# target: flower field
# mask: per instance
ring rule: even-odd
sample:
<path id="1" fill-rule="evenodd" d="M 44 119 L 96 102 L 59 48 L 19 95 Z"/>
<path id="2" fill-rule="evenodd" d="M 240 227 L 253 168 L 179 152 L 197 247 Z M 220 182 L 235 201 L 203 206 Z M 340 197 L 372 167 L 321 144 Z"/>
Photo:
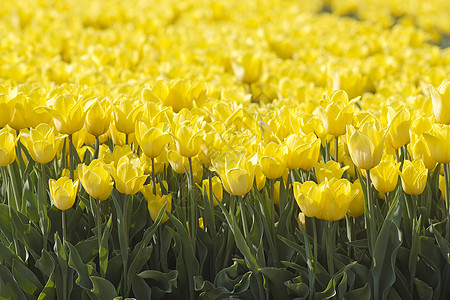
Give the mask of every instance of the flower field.
<path id="1" fill-rule="evenodd" d="M 226 0 L 143 1 L 95 0 L 2 0 L 0 7 L 0 249 L 0 299 L 317 299 L 450 299 L 450 189 L 450 2 L 444 0 L 426 1 L 325 0 L 321 1 L 275 0 L 246 1 Z"/>

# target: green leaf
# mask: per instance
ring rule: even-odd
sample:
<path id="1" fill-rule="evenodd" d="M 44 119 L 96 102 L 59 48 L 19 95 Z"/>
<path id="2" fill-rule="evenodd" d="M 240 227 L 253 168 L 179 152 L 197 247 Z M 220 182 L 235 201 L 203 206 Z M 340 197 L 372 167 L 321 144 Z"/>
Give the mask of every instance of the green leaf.
<path id="1" fill-rule="evenodd" d="M 364 287 L 356 289 L 350 291 L 345 295 L 344 299 L 349 300 L 370 300 L 370 288 L 368 284 L 367 283 Z"/>
<path id="2" fill-rule="evenodd" d="M 56 296 L 56 287 L 53 273 L 52 273 L 49 278 L 45 286 L 40 294 L 38 298 L 38 300 L 50 300 L 57 299 Z"/>
<path id="3" fill-rule="evenodd" d="M 14 259 L 21 260 L 12 250 L 0 242 L 0 256 L 1 260 L 4 260 L 7 264 L 11 265 L 12 264 Z"/>
<path id="4" fill-rule="evenodd" d="M 433 289 L 424 282 L 417 278 L 415 278 L 414 281 L 415 287 L 420 300 L 431 300 L 433 296 Z"/>
<path id="5" fill-rule="evenodd" d="M 111 214 L 108 220 L 105 228 L 102 235 L 101 240 L 99 252 L 99 256 L 100 274 L 104 277 L 106 273 L 108 265 L 108 258 L 109 254 L 108 245 L 108 241 L 110 236 L 112 220 L 112 214 Z"/>
<path id="6" fill-rule="evenodd" d="M 12 266 L 12 272 L 17 282 L 23 291 L 31 295 L 35 295 L 42 289 L 42 285 L 36 276 L 28 267 L 21 263 L 14 260 Z"/>
<path id="7" fill-rule="evenodd" d="M 41 258 L 36 262 L 35 266 L 39 268 L 45 275 L 49 277 L 52 275 L 55 268 L 55 263 L 52 257 L 49 253 L 49 252 L 44 249 L 43 248 Z"/>
<path id="8" fill-rule="evenodd" d="M 0 295 L 5 297 L 5 299 L 12 299 L 25 300 L 27 299 L 25 295 L 22 290 L 14 279 L 12 274 L 11 273 L 5 266 L 0 264 Z"/>
<path id="9" fill-rule="evenodd" d="M 11 218 L 9 213 L 9 209 L 8 205 L 2 204 L 0 204 L 0 230 L 6 237 L 11 243 L 13 239 L 12 237 Z"/>
<path id="10" fill-rule="evenodd" d="M 266 279 L 268 279 L 269 289 L 272 298 L 279 298 L 284 299 L 288 298 L 288 291 L 284 283 L 290 280 L 294 277 L 294 274 L 282 268 L 266 267 L 260 269 L 261 272 Z"/>
<path id="11" fill-rule="evenodd" d="M 15 231 L 19 240 L 24 244 L 25 244 L 28 249 L 32 251 L 32 255 L 37 259 L 39 258 L 38 253 L 40 253 L 42 248 L 42 235 L 33 227 L 29 224 L 24 224 L 21 220 L 21 218 L 28 219 L 19 212 L 11 211 L 12 222 L 12 226 L 15 226 Z"/>
<path id="12" fill-rule="evenodd" d="M 139 278 L 147 279 L 152 287 L 155 287 L 162 291 L 166 293 L 171 293 L 177 286 L 178 271 L 176 270 L 171 271 L 168 273 L 164 273 L 154 270 L 147 270 L 138 274 Z"/>
<path id="13" fill-rule="evenodd" d="M 430 228 L 436 239 L 436 241 L 446 262 L 449 263 L 450 263 L 450 249 L 449 242 L 440 234 L 438 230 L 436 230 L 434 223 Z"/>
<path id="14" fill-rule="evenodd" d="M 69 249 L 69 258 L 68 265 L 77 272 L 78 276 L 76 283 L 86 291 L 91 291 L 92 287 L 90 276 L 93 270 L 92 266 L 84 264 L 76 248 L 67 241 L 67 245 Z"/>
<path id="15" fill-rule="evenodd" d="M 114 286 L 111 282 L 106 279 L 100 277 L 94 276 L 90 276 L 90 280 L 92 281 L 93 289 L 92 287 L 91 291 L 99 300 L 108 299 L 112 299 L 116 297 L 118 297 L 118 295 Z"/>
<path id="16" fill-rule="evenodd" d="M 132 285 L 132 289 L 134 294 L 137 299 L 150 300 L 152 299 L 152 291 L 150 287 L 145 281 L 145 280 L 137 276 L 133 279 Z"/>

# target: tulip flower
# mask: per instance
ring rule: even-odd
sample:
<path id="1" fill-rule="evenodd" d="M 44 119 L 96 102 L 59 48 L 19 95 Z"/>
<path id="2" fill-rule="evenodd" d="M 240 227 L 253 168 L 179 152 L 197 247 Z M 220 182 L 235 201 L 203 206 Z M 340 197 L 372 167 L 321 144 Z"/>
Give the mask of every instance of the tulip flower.
<path id="1" fill-rule="evenodd" d="M 364 196 L 361 184 L 358 178 L 356 181 L 352 183 L 352 189 L 354 192 L 355 196 L 351 202 L 347 212 L 348 215 L 355 218 L 363 214 L 365 209 L 364 204 Z"/>
<path id="2" fill-rule="evenodd" d="M 163 194 L 161 188 L 161 184 L 156 182 L 156 193 L 153 192 L 153 188 L 151 184 L 146 185 L 141 188 L 141 191 L 147 201 L 148 210 L 153 221 L 155 221 L 162 207 L 163 207 L 166 202 L 167 204 L 165 209 L 169 212 L 171 212 L 172 202 L 172 194 Z M 162 219 L 162 224 L 168 220 L 168 217 L 165 213 Z M 164 186 L 166 191 L 168 190 L 167 181 L 162 181 L 163 186 Z"/>
<path id="3" fill-rule="evenodd" d="M 294 196 L 300 208 L 305 215 L 309 217 L 315 217 L 321 219 L 332 221 L 343 219 L 349 207 L 357 193 L 357 190 L 352 190 L 352 185 L 347 179 L 336 179 L 334 178 L 328 181 L 325 181 L 318 185 L 312 181 L 307 181 L 303 184 L 298 182 L 294 182 Z"/>
<path id="4" fill-rule="evenodd" d="M 276 179 L 282 176 L 286 168 L 287 151 L 287 147 L 284 145 L 279 145 L 273 142 L 271 142 L 265 147 L 260 144 L 258 150 L 258 155 L 261 168 L 262 171 L 265 176 L 270 179 Z"/>
<path id="5" fill-rule="evenodd" d="M 436 122 L 443 124 L 450 125 L 450 81 L 444 80 L 440 85 L 437 90 L 430 84 L 429 89 L 431 95 L 433 106 L 433 110 Z"/>
<path id="6" fill-rule="evenodd" d="M 50 192 L 53 203 L 58 209 L 62 210 L 66 210 L 72 207 L 75 201 L 76 196 L 78 191 L 79 181 L 77 180 L 74 182 L 67 177 L 62 177 L 57 180 L 51 179 L 49 180 L 49 184 Z"/>
<path id="7" fill-rule="evenodd" d="M 411 117 L 409 112 L 405 109 L 401 109 L 396 112 L 390 107 L 388 107 L 388 111 L 389 127 L 387 135 L 387 140 L 390 145 L 395 149 L 397 149 L 409 143 L 410 141 L 410 131 L 409 133 L 411 122 Z"/>
<path id="8" fill-rule="evenodd" d="M 234 73 L 238 81 L 243 82 L 241 83 L 251 84 L 259 80 L 262 70 L 262 61 L 261 57 L 255 54 L 249 52 L 244 54 L 240 59 L 236 60 L 232 60 L 231 64 Z"/>
<path id="9" fill-rule="evenodd" d="M 172 135 L 175 141 L 176 147 L 179 154 L 185 157 L 189 158 L 194 156 L 198 154 L 200 147 L 202 143 L 204 132 L 203 130 L 197 128 L 196 124 L 194 124 L 189 121 L 186 121 L 176 126 Z"/>
<path id="10" fill-rule="evenodd" d="M 338 162 L 329 160 L 325 165 L 323 162 L 317 163 L 314 164 L 314 170 L 316 177 L 318 183 L 320 183 L 333 178 L 340 179 L 345 171 L 350 167 L 346 166 L 342 168 Z"/>
<path id="11" fill-rule="evenodd" d="M 94 99 L 89 101 L 88 101 L 85 107 L 86 115 L 84 125 L 87 131 L 91 134 L 97 137 L 106 133 L 109 128 L 111 119 L 110 104 L 109 100 L 103 99 L 104 100 Z"/>
<path id="12" fill-rule="evenodd" d="M 15 135 L 11 129 L 7 127 L 6 127 L 0 130 L 0 167 L 2 167 L 6 166 L 10 164 L 15 161 L 16 155 L 15 148 L 17 140 L 16 136 Z"/>
<path id="13" fill-rule="evenodd" d="M 15 99 L 11 99 L 10 96 L 5 94 L 3 95 L 0 94 L 0 112 L 1 110 L 0 119 L 0 128 L 6 126 L 11 119 L 14 110 L 15 104 Z"/>
<path id="14" fill-rule="evenodd" d="M 419 158 L 422 159 L 427 169 L 430 171 L 434 170 L 436 166 L 437 162 L 432 156 L 429 149 L 428 144 L 425 139 L 423 135 L 418 136 L 411 132 L 411 141 L 409 145 L 408 143 L 408 150 L 412 158 L 415 159 Z"/>
<path id="15" fill-rule="evenodd" d="M 166 145 L 170 140 L 170 136 L 158 127 L 149 127 L 143 122 L 136 122 L 136 138 L 143 151 L 147 156 L 151 158 L 155 158 L 160 155 L 162 151 Z"/>
<path id="16" fill-rule="evenodd" d="M 49 99 L 47 102 L 47 110 L 52 117 L 57 131 L 62 134 L 67 134 L 69 135 L 79 131 L 83 128 L 83 126 L 85 119 L 85 114 L 82 101 L 78 100 L 75 96 L 67 94 L 62 95 Z"/>
<path id="17" fill-rule="evenodd" d="M 90 196 L 101 201 L 106 200 L 110 195 L 113 188 L 113 182 L 111 176 L 105 167 L 104 162 L 100 159 L 94 159 L 87 167 L 85 164 L 79 165 L 78 169 L 79 179 L 83 187 Z"/>
<path id="18" fill-rule="evenodd" d="M 428 145 L 429 150 L 432 158 L 438 162 L 445 164 L 450 163 L 450 125 L 434 124 L 431 133 L 423 133 L 424 138 Z"/>
<path id="19" fill-rule="evenodd" d="M 50 162 L 54 158 L 59 147 L 65 136 L 56 136 L 54 132 L 54 128 L 49 125 L 45 123 L 42 123 L 35 128 L 32 128 L 29 133 L 21 133 L 21 139 L 23 140 L 23 144 L 25 145 L 34 161 L 43 164 Z"/>
<path id="20" fill-rule="evenodd" d="M 402 186 L 405 193 L 412 195 L 417 195 L 421 194 L 424 190 L 426 185 L 428 172 L 422 160 L 420 159 L 416 159 L 413 161 L 405 160 L 404 163 L 403 169 L 401 172 L 399 171 L 402 181 Z"/>
<path id="21" fill-rule="evenodd" d="M 346 92 L 341 90 L 333 92 L 329 101 L 324 100 L 320 102 L 319 112 L 322 119 L 323 125 L 327 133 L 333 136 L 337 137 L 346 134 L 346 126 L 352 122 L 353 114 L 353 104 L 358 100 L 356 99 L 349 102 L 348 97 Z"/>
<path id="22" fill-rule="evenodd" d="M 178 112 L 184 108 L 191 109 L 193 104 L 190 92 L 190 88 L 191 86 L 189 81 L 182 79 L 176 81 L 171 84 L 166 98 L 162 100 L 163 105 L 172 107 L 174 112 Z"/>
<path id="23" fill-rule="evenodd" d="M 446 201 L 446 194 L 445 181 L 445 177 L 441 175 L 439 177 L 439 188 L 442 194 L 444 200 Z"/>
<path id="24" fill-rule="evenodd" d="M 359 168 L 369 170 L 377 165 L 381 161 L 386 133 L 382 134 L 374 122 L 366 122 L 357 130 L 350 124 L 347 129 L 346 141 L 350 155 L 355 165 Z"/>
<path id="25" fill-rule="evenodd" d="M 127 156 L 123 156 L 117 163 L 117 167 L 113 166 L 110 169 L 110 171 L 113 175 L 117 190 L 121 193 L 128 195 L 134 195 L 140 190 L 148 176 L 149 175 L 144 175 L 144 171 L 138 158 L 131 159 Z"/>
<path id="26" fill-rule="evenodd" d="M 213 197 L 213 205 L 216 206 L 218 205 L 217 199 L 221 202 L 223 198 L 223 190 L 221 182 L 219 177 L 215 176 L 211 178 L 212 185 L 212 189 L 213 195 L 216 197 Z M 198 186 L 201 190 L 203 197 L 207 197 L 210 202 L 211 200 L 210 190 L 209 183 L 209 179 L 205 179 L 202 181 L 202 185 L 201 188 L 198 184 Z M 206 196 L 204 193 L 205 189 L 206 191 Z"/>
<path id="27" fill-rule="evenodd" d="M 376 167 L 372 168 L 370 175 L 372 182 L 376 190 L 381 193 L 392 192 L 395 188 L 397 184 L 398 180 L 398 174 L 400 166 L 400 163 L 395 163 L 394 159 L 385 159 L 379 163 Z"/>
<path id="28" fill-rule="evenodd" d="M 244 195 L 250 191 L 253 185 L 255 171 L 255 167 L 246 156 L 245 152 L 234 151 L 226 154 L 223 154 L 221 158 L 213 162 L 213 166 L 215 170 L 219 175 L 222 181 L 222 183 L 226 191 L 232 195 L 240 196 Z"/>
<path id="29" fill-rule="evenodd" d="M 313 132 L 307 135 L 303 135 L 293 134 L 287 137 L 285 141 L 288 151 L 286 163 L 286 167 L 291 170 L 300 168 L 304 170 L 310 170 L 319 159 L 320 155 L 320 138 L 319 140 Z"/>
<path id="30" fill-rule="evenodd" d="M 142 104 L 137 104 L 137 102 L 126 98 L 122 98 L 115 102 L 113 107 L 114 117 L 114 123 L 116 128 L 119 132 L 124 133 L 128 135 L 135 132 L 135 127 L 136 119 L 137 115 L 141 112 Z"/>

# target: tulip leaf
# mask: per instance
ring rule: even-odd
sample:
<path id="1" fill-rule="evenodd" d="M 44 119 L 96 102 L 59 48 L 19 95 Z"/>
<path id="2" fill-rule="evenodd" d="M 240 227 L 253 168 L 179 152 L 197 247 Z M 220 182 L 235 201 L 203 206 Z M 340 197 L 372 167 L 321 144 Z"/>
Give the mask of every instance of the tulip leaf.
<path id="1" fill-rule="evenodd" d="M 43 249 L 42 252 L 42 254 L 38 261 L 37 261 L 35 265 L 47 276 L 50 277 L 53 272 L 55 267 L 55 263 L 54 260 L 51 255 L 47 250 Z"/>
<path id="2" fill-rule="evenodd" d="M 144 299 L 151 300 L 152 298 L 152 290 L 150 286 L 145 282 L 145 280 L 137 276 L 133 279 L 132 285 L 132 289 L 136 299 Z"/>
<path id="3" fill-rule="evenodd" d="M 109 251 L 108 248 L 108 241 L 110 236 L 112 220 L 112 214 L 111 214 L 107 222 L 102 235 L 101 240 L 99 252 L 99 258 L 100 272 L 101 276 L 105 276 L 107 270 L 108 264 Z"/>
<path id="4" fill-rule="evenodd" d="M 265 267 L 260 269 L 261 272 L 268 282 L 270 294 L 271 294 L 273 299 L 277 298 L 284 299 L 288 299 L 288 291 L 284 283 L 290 280 L 294 277 L 294 274 L 285 269 L 281 268 L 269 267 Z"/>
<path id="5" fill-rule="evenodd" d="M 14 259 L 21 260 L 12 250 L 2 243 L 0 241 L 0 257 L 3 262 L 3 260 L 9 265 L 11 265 L 12 264 Z"/>
<path id="6" fill-rule="evenodd" d="M 15 231 L 19 240 L 30 250 L 32 255 L 37 259 L 40 257 L 36 254 L 40 252 L 42 248 L 42 237 L 40 233 L 33 227 L 29 224 L 24 224 L 20 218 L 21 214 L 12 210 L 11 213 L 12 224 L 15 228 Z M 23 216 L 23 218 L 27 218 Z"/>
<path id="7" fill-rule="evenodd" d="M 370 288 L 368 284 L 367 284 L 363 286 L 363 287 L 352 290 L 345 294 L 345 299 L 348 300 L 370 300 Z"/>
<path id="8" fill-rule="evenodd" d="M 47 282 L 43 289 L 39 295 L 38 300 L 50 300 L 57 299 L 56 291 L 56 287 L 53 273 L 51 273 Z"/>
<path id="9" fill-rule="evenodd" d="M 427 300 L 431 300 L 433 296 L 433 289 L 424 282 L 417 278 L 414 278 L 414 282 L 417 294 L 418 294 L 419 298 L 420 299 Z"/>
<path id="10" fill-rule="evenodd" d="M 160 272 L 155 270 L 147 270 L 137 274 L 137 276 L 144 279 L 149 282 L 152 289 L 156 288 L 165 293 L 171 293 L 177 286 L 178 271 L 174 270 L 167 273 Z"/>
<path id="11" fill-rule="evenodd" d="M 79 253 L 76 248 L 67 241 L 67 245 L 69 249 L 69 258 L 68 265 L 77 272 L 78 276 L 75 282 L 81 287 L 89 292 L 92 288 L 92 284 L 89 276 L 92 274 L 93 268 L 89 265 L 84 264 Z"/>
<path id="12" fill-rule="evenodd" d="M 92 287 L 91 291 L 99 300 L 106 299 L 112 299 L 118 296 L 118 295 L 114 286 L 111 282 L 104 278 L 99 277 L 95 276 L 90 276 L 90 280 L 92 281 L 93 289 Z"/>
<path id="13" fill-rule="evenodd" d="M 0 297 L 4 297 L 4 299 L 11 299 L 26 300 L 27 298 L 23 292 L 23 291 L 16 280 L 14 279 L 12 274 L 4 265 L 0 264 Z"/>
<path id="14" fill-rule="evenodd" d="M 12 233 L 11 222 L 11 218 L 9 213 L 9 209 L 8 205 L 2 204 L 0 204 L 0 230 L 10 242 L 11 241 L 13 240 Z"/>
<path id="15" fill-rule="evenodd" d="M 450 264 L 450 246 L 448 241 L 440 234 L 438 230 L 437 231 L 434 224 L 433 226 L 432 224 L 431 229 L 435 237 L 437 243 L 446 262 Z"/>
<path id="16" fill-rule="evenodd" d="M 36 276 L 28 267 L 21 263 L 14 260 L 12 264 L 12 270 L 15 279 L 23 291 L 31 295 L 35 295 L 39 291 L 42 289 L 42 285 Z"/>

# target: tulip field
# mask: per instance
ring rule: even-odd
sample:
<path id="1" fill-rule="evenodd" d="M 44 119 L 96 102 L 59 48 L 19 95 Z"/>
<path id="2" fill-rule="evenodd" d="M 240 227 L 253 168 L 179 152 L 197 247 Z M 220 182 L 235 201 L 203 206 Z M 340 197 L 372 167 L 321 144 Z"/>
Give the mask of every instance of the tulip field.
<path id="1" fill-rule="evenodd" d="M 384 299 L 450 299 L 450 8 L 450 0 L 314 0 L 246 0 L 131 0 L 1 0 L 0 13 L 0 299 L 100 299 L 309 299 Z"/>

